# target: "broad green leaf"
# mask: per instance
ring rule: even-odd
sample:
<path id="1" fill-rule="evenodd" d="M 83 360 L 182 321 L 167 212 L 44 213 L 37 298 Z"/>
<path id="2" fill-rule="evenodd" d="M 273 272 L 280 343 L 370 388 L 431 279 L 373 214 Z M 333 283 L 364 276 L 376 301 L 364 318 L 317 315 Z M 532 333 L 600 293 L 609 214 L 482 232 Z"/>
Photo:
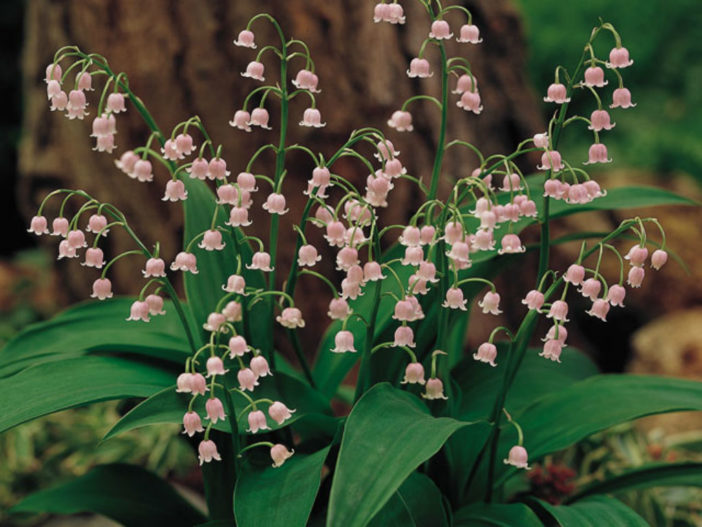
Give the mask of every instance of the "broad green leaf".
<path id="1" fill-rule="evenodd" d="M 256 389 L 256 398 L 261 399 L 281 400 L 292 409 L 296 410 L 292 417 L 281 426 L 274 421 L 268 418 L 268 424 L 272 430 L 288 426 L 307 414 L 325 414 L 331 417 L 331 410 L 323 396 L 301 381 L 277 371 L 273 377 L 266 377 L 259 379 L 260 385 Z M 181 423 L 191 398 L 190 394 L 177 393 L 173 385 L 148 398 L 130 411 L 108 431 L 104 438 L 105 440 L 129 430 L 149 425 L 168 423 Z M 250 403 L 241 394 L 233 393 L 234 405 L 238 414 Z M 193 407 L 200 415 L 205 415 L 204 406 L 207 397 L 198 397 Z M 248 427 L 247 412 L 242 414 L 239 420 L 239 429 L 242 434 Z M 224 432 L 229 431 L 229 423 L 220 421 L 213 427 Z M 262 404 L 260 408 L 266 410 L 269 404 Z"/>
<path id="2" fill-rule="evenodd" d="M 48 321 L 32 325 L 13 338 L 0 352 L 0 375 L 9 375 L 38 362 L 97 351 L 102 352 L 133 353 L 182 363 L 190 352 L 185 334 L 171 302 L 164 302 L 166 315 L 153 317 L 149 323 L 126 321 L 133 298 L 116 298 L 98 302 L 87 302 L 76 305 Z"/>
<path id="3" fill-rule="evenodd" d="M 405 481 L 380 511 L 375 516 L 367 526 L 372 527 L 422 527 L 426 526 L 441 527 L 448 526 L 447 514 L 444 508 L 442 494 L 430 478 L 420 472 L 413 472 Z"/>
<path id="4" fill-rule="evenodd" d="M 478 527 L 487 526 L 510 527 L 542 527 L 543 524 L 529 507 L 521 503 L 507 504 L 496 504 L 476 503 L 460 509 L 454 514 L 453 523 L 453 527 Z"/>
<path id="5" fill-rule="evenodd" d="M 404 481 L 418 466 L 436 453 L 451 434 L 460 429 L 471 424 L 447 418 L 436 418 L 428 414 L 426 407 L 415 397 L 385 383 L 374 386 L 359 399 L 347 419 L 332 484 L 327 521 L 327 526 L 361 527 L 367 524 L 382 508 Z"/>
<path id="6" fill-rule="evenodd" d="M 234 494 L 234 512 L 239 527 L 306 527 L 321 482 L 322 468 L 330 447 L 326 447 L 310 455 L 295 454 L 279 468 L 268 466 L 264 469 L 248 467 L 238 477 Z"/>
<path id="7" fill-rule="evenodd" d="M 702 382 L 654 376 L 632 375 L 610 375 L 593 376 L 541 399 L 515 418 L 523 428 L 526 447 L 533 459 L 566 447 L 596 432 L 622 422 L 653 414 L 692 410 L 702 410 Z"/>
<path id="8" fill-rule="evenodd" d="M 567 502 L 571 503 L 596 494 L 607 494 L 644 488 L 667 486 L 683 486 L 702 487 L 702 463 L 687 462 L 673 464 L 669 463 L 646 465 L 631 469 L 602 481 L 598 481 L 578 490 L 576 494 L 568 498 Z"/>
<path id="9" fill-rule="evenodd" d="M 532 404 L 545 395 L 559 391 L 570 386 L 575 382 L 597 374 L 597 368 L 587 356 L 575 348 L 567 347 L 563 351 L 561 364 L 539 357 L 540 348 L 530 348 L 527 352 L 506 400 L 505 406 L 509 412 L 517 412 Z M 473 359 L 472 355 L 467 356 L 453 371 L 452 375 L 456 382 L 463 387 L 464 395 L 463 404 L 460 410 L 461 418 L 468 420 L 486 418 L 491 411 L 501 385 L 506 361 L 507 346 L 498 346 L 498 356 L 496 360 L 497 366 L 493 367 Z"/>
<path id="10" fill-rule="evenodd" d="M 95 402 L 132 397 L 147 397 L 173 383 L 174 374 L 146 364 L 119 358 L 95 356 L 84 356 L 30 367 L 10 377 L 0 379 L 0 390 L 3 394 L 3 410 L 0 414 L 0 432 L 27 421 L 58 411 Z"/>
<path id="11" fill-rule="evenodd" d="M 190 251 L 197 255 L 198 274 L 186 272 L 184 277 L 186 294 L 196 327 L 200 329 L 210 313 L 215 310 L 218 302 L 226 293 L 221 289 L 226 283 L 228 276 L 236 272 L 237 266 L 237 253 L 241 256 L 243 264 L 250 263 L 252 251 L 239 230 L 226 227 L 226 231 L 221 233 L 225 247 L 218 251 L 208 251 L 198 248 L 201 238 L 190 247 Z M 184 178 L 189 198 L 183 202 L 185 217 L 184 246 L 201 233 L 211 228 L 216 204 L 216 196 L 203 181 Z M 249 286 L 256 287 L 263 287 L 263 279 L 260 272 L 249 271 L 242 265 L 242 273 L 245 277 Z M 228 217 L 223 207 L 217 207 L 216 225 L 224 227 Z M 263 303 L 252 310 L 249 314 L 253 325 L 262 315 Z M 263 340 L 270 338 L 266 332 L 256 332 L 257 338 L 255 346 L 265 348 Z"/>
<path id="12" fill-rule="evenodd" d="M 187 502 L 165 481 L 153 474 L 139 467 L 125 464 L 110 464 L 96 467 L 83 476 L 55 487 L 32 494 L 12 509 L 12 513 L 37 513 L 70 514 L 89 512 L 100 514 L 131 527 L 151 527 L 157 525 L 163 525 L 188 527 L 206 520 L 204 515 L 195 509 Z"/>
<path id="13" fill-rule="evenodd" d="M 530 503 L 544 521 L 552 520 L 562 527 L 601 527 L 605 526 L 638 527 L 648 527 L 648 523 L 631 509 L 618 500 L 605 496 L 595 496 L 572 505 L 555 506 L 541 500 L 530 500 Z"/>

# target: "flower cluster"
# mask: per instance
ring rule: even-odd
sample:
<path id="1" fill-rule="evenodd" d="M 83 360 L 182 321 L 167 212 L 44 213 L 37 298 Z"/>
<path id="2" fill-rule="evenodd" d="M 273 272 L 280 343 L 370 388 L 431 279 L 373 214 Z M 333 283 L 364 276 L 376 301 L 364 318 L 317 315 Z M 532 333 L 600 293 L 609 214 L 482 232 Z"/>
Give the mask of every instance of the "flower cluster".
<path id="1" fill-rule="evenodd" d="M 121 153 L 115 166 L 138 183 L 155 181 L 154 164 L 169 171 L 163 201 L 187 201 L 186 181 L 209 182 L 215 186 L 215 206 L 210 228 L 193 236 L 169 265 L 141 241 L 118 209 L 81 191 L 58 190 L 48 195 L 29 229 L 38 235 L 50 233 L 42 211 L 50 197 L 64 195 L 58 216 L 52 222 L 52 235 L 61 237 L 58 258 L 76 258 L 85 247 L 83 265 L 103 270 L 93 285 L 93 297 L 103 300 L 113 296 L 107 271 L 118 259 L 135 254 L 145 259 L 142 274 L 146 281 L 127 319 L 146 322 L 164 312 L 164 292 L 182 314 L 167 272 L 199 273 L 197 255 L 222 250 L 230 243 L 254 244 L 250 258 L 240 251 L 221 287 L 222 295 L 206 319 L 198 322 L 209 337 L 194 349 L 177 381 L 177 392 L 191 396 L 182 424 L 186 435 L 205 434 L 198 447 L 200 464 L 220 459 L 216 443 L 209 439 L 210 429 L 220 421 L 236 418 L 227 389 L 249 403 L 236 413 L 247 420 L 250 435 L 290 424 L 296 411 L 281 401 L 255 397 L 262 379 L 274 374 L 272 349 L 258 349 L 258 337 L 244 330 L 250 308 L 259 301 L 268 306 L 271 332 L 274 321 L 291 334 L 306 325 L 302 311 L 295 305 L 295 286 L 302 275 L 321 280 L 331 289 L 327 313 L 334 336 L 329 352 L 371 354 L 382 349 L 394 349 L 408 356 L 400 384 L 413 385 L 425 400 L 442 401 L 452 394 L 447 378 L 448 317 L 469 309 L 475 284 L 486 288 L 476 304 L 485 314 L 500 315 L 502 300 L 493 281 L 470 273 L 474 262 L 497 257 L 513 257 L 528 250 L 519 235 L 522 228 L 539 218 L 546 224 L 548 199 L 562 200 L 569 205 L 583 205 L 606 194 L 584 169 L 570 165 L 557 150 L 558 135 L 570 124 L 584 121 L 595 136 L 585 164 L 611 162 L 598 134 L 614 126 L 597 90 L 607 85 L 603 66 L 619 80 L 609 108 L 634 107 L 619 70 L 633 63 L 613 27 L 605 23 L 595 29 L 582 57 L 588 69 L 571 77 L 560 65 L 544 101 L 566 106 L 579 90 L 591 94 L 598 105 L 589 117 L 566 117 L 566 107 L 550 121 L 547 131 L 522 140 L 513 154 L 484 156 L 474 145 L 457 139 L 446 143 L 442 133 L 429 185 L 411 174 L 390 139 L 378 128 L 356 129 L 334 155 L 326 157 L 302 145 L 285 143 L 289 104 L 300 95 L 310 102 L 298 124 L 304 127 L 324 127 L 316 102 L 320 82 L 307 46 L 298 39 L 286 40 L 276 21 L 268 15 L 256 15 L 238 35 L 234 45 L 257 50 L 253 24 L 262 19 L 272 24 L 281 38 L 280 46 L 263 45 L 241 76 L 264 84 L 251 90 L 229 124 L 238 131 L 272 130 L 266 105 L 276 98 L 281 102 L 280 143 L 261 146 L 234 178 L 222 156 L 222 145 L 215 145 L 199 117 L 192 117 L 175 126 L 168 137 L 161 133 L 138 98 L 130 91 L 126 74 L 113 74 L 102 56 L 84 54 L 76 47 L 62 48 L 46 71 L 47 90 L 52 110 L 66 110 L 69 119 L 84 119 L 93 73 L 108 74 L 92 127 L 98 150 L 112 153 L 117 126 L 115 115 L 125 110 L 125 96 L 145 118 L 153 130 L 145 145 Z M 654 218 L 628 220 L 593 248 L 583 244 L 579 258 L 561 277 L 554 271 L 540 270 L 538 284 L 522 301 L 533 318 L 541 313 L 554 322 L 544 338 L 542 357 L 559 362 L 567 338 L 568 290 L 571 285 L 593 303 L 588 314 L 605 322 L 610 306 L 624 306 L 624 259 L 629 260 L 628 286 L 640 287 L 648 254 L 646 225 L 654 224 L 662 232 L 662 246 L 651 255 L 651 266 L 658 270 L 667 261 L 664 230 Z M 422 94 L 407 99 L 386 123 L 395 132 L 414 131 L 409 104 L 425 100 L 440 109 L 444 126 L 450 106 L 478 115 L 483 108 L 476 78 L 467 59 L 457 56 L 442 60 L 436 72 L 441 80 L 443 98 Z M 296 253 L 286 281 L 279 278 L 276 260 L 280 217 L 288 213 L 285 158 L 289 150 L 303 151 L 314 163 L 305 192 L 307 207 L 293 227 L 297 240 Z M 452 5 L 435 13 L 417 54 L 408 65 L 407 76 L 423 80 L 435 74 L 425 52 L 429 46 L 436 46 L 446 58 L 446 40 L 477 44 L 483 41 L 468 9 Z M 425 200 L 404 224 L 380 226 L 378 212 L 392 202 L 391 193 L 400 180 L 407 180 Z M 478 158 L 470 170 L 456 178 L 448 197 L 438 197 L 442 156 L 457 147 L 467 148 Z M 139 247 L 106 261 L 98 243 L 113 228 L 123 228 Z M 441 311 L 430 353 L 420 353 L 417 335 L 432 301 Z M 501 333 L 514 342 L 511 330 L 499 325 L 472 355 L 475 360 L 494 367 L 498 365 L 496 336 Z M 392 340 L 374 342 L 378 305 L 384 297 L 392 300 Z M 358 188 L 333 170 L 341 157 L 356 159 L 367 172 L 364 188 Z M 403 25 L 406 16 L 400 3 L 375 5 L 374 21 Z M 540 152 L 542 176 L 526 178 L 515 160 L 532 151 Z M 505 413 L 520 435 L 504 462 L 522 468 L 529 468 L 520 427 Z M 619 282 L 611 285 L 599 271 L 604 253 L 616 255 L 620 264 Z M 616 44 L 607 61 L 596 58 L 592 43 L 601 32 L 612 33 Z M 267 446 L 276 468 L 293 454 L 287 446 L 262 440 L 244 447 Z M 623 258 L 610 241 L 629 230 L 640 240 Z M 316 271 L 321 258 L 333 253 L 340 281 Z M 271 81 L 261 59 L 266 52 L 280 59 L 280 77 Z M 253 221 L 268 221 L 270 234 L 267 241 L 244 233 Z M 268 151 L 275 154 L 275 168 L 268 176 L 253 169 Z M 320 229 L 328 247 L 316 247 L 305 235 L 308 227 Z M 68 199 L 75 197 L 84 201 L 71 219 L 64 216 Z M 68 72 L 76 68 L 75 87 L 67 96 L 63 89 Z M 456 9 L 465 22 L 454 31 L 446 18 Z M 305 63 L 290 79 L 287 70 L 297 57 Z M 372 310 L 359 310 L 359 297 L 370 296 Z M 254 272 L 268 285 L 264 288 L 249 285 Z M 388 253 L 382 254 L 382 242 L 396 242 Z M 75 60 L 64 74 L 58 62 Z M 205 398 L 204 412 L 195 405 L 199 397 Z M 594 254 L 598 260 L 593 267 L 584 264 Z M 306 359 L 292 339 L 302 365 Z M 454 81 L 451 102 L 446 94 Z M 85 233 L 95 234 L 89 246 Z M 92 213 L 84 227 L 83 215 Z"/>

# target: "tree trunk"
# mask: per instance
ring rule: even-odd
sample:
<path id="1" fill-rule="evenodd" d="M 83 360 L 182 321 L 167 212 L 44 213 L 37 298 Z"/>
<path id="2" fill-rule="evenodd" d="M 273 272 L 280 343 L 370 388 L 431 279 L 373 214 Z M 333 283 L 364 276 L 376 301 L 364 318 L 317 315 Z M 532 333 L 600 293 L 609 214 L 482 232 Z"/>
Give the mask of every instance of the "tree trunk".
<path id="1" fill-rule="evenodd" d="M 424 80 L 408 79 L 404 72 L 429 29 L 426 16 L 419 2 L 405 2 L 406 26 L 372 23 L 373 2 L 304 0 L 241 2 L 190 0 L 64 0 L 29 0 L 27 4 L 25 48 L 23 56 L 25 93 L 24 135 L 20 152 L 20 202 L 27 219 L 33 215 L 40 200 L 53 188 L 80 188 L 121 208 L 149 246 L 160 240 L 164 257 L 168 262 L 181 247 L 182 217 L 179 206 L 160 202 L 167 175 L 157 169 L 155 182 L 147 186 L 129 179 L 115 168 L 113 161 L 123 151 L 144 144 L 149 132 L 133 108 L 118 116 L 117 156 L 93 152 L 90 126 L 100 95 L 89 95 L 91 115 L 84 121 L 70 121 L 48 108 L 42 75 L 56 48 L 75 43 L 87 52 L 98 52 L 107 57 L 113 70 L 127 72 L 131 88 L 141 97 L 166 134 L 177 123 L 193 115 L 201 116 L 215 142 L 223 144 L 223 156 L 234 174 L 244 169 L 250 155 L 265 141 L 276 142 L 278 130 L 248 134 L 232 129 L 227 123 L 256 83 L 239 75 L 256 53 L 231 44 L 251 16 L 262 9 L 276 16 L 288 36 L 307 40 L 321 80 L 317 105 L 328 125 L 321 130 L 293 127 L 288 139 L 330 156 L 355 128 L 372 125 L 388 131 L 410 173 L 428 180 L 437 140 L 440 116 L 433 105 L 419 100 L 411 106 L 415 127 L 414 134 L 398 134 L 386 127 L 387 118 L 410 96 L 421 93 L 439 94 L 440 75 Z M 487 154 L 512 152 L 517 142 L 543 129 L 543 122 L 525 74 L 525 44 L 519 15 L 508 0 L 466 1 L 485 40 L 480 46 L 447 42 L 449 55 L 467 57 L 479 84 L 485 110 L 479 117 L 456 108 L 453 94 L 447 137 L 472 141 Z M 305 204 L 301 191 L 313 168 L 307 157 L 295 152 L 288 155 L 287 195 L 293 218 Z M 421 201 L 413 185 L 398 184 L 383 218 L 390 223 L 402 223 Z M 477 166 L 475 157 L 463 148 L 449 151 L 444 162 L 444 193 L 454 177 L 469 174 Z M 67 288 L 77 297 L 86 297 L 93 277 L 70 261 L 60 264 Z M 134 294 L 141 286 L 136 264 L 124 262 L 111 269 L 115 291 Z M 364 164 L 344 158 L 333 169 L 362 187 L 367 173 Z M 279 266 L 288 267 L 295 241 L 290 230 L 282 230 Z M 104 242 L 107 256 L 130 249 L 129 239 L 116 233 Z M 263 20 L 253 26 L 259 47 L 278 38 Z M 322 320 L 327 307 L 320 303 L 301 300 L 308 320 Z M 260 208 L 260 195 L 252 210 L 255 234 L 262 234 L 267 222 Z M 327 291 L 317 281 L 306 280 L 301 284 L 307 300 Z M 307 104 L 300 96 L 291 107 L 291 123 L 299 120 Z M 265 156 L 254 166 L 257 173 L 272 174 L 273 161 Z M 465 21 L 454 10 L 448 17 L 454 31 Z M 277 65 L 266 62 L 266 75 L 276 79 Z M 292 59 L 291 75 L 305 64 L 299 59 Z M 331 254 L 325 254 L 326 271 L 333 272 Z M 436 66 L 437 52 L 429 47 L 428 57 Z M 276 123 L 276 106 L 270 103 L 272 122 Z M 58 203 L 47 210 L 49 217 L 57 211 Z M 534 166 L 534 158 L 528 160 L 525 171 Z M 321 247 L 317 232 L 310 236 Z"/>

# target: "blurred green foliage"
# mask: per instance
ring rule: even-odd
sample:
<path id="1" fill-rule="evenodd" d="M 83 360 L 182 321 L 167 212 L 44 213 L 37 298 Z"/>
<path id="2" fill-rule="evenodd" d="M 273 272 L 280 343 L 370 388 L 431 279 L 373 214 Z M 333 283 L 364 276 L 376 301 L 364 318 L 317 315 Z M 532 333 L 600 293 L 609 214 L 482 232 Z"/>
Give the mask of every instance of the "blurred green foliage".
<path id="1" fill-rule="evenodd" d="M 641 0 L 637 1 L 583 0 L 568 2 L 557 0 L 516 0 L 523 12 L 528 36 L 530 61 L 529 66 L 535 88 L 542 98 L 548 85 L 553 82 L 555 65 L 560 64 L 572 70 L 577 62 L 582 47 L 599 18 L 612 23 L 619 32 L 634 61 L 633 66 L 622 71 L 625 85 L 630 89 L 638 107 L 626 110 L 616 109 L 612 113 L 616 129 L 602 134 L 602 138 L 616 164 L 646 168 L 661 174 L 684 172 L 702 181 L 702 61 L 702 3 L 698 0 Z M 567 130 L 560 148 L 574 164 L 585 160 L 592 137 L 581 130 Z M 572 108 L 587 117 L 597 104 L 592 97 L 581 93 Z M 596 50 L 599 58 L 606 59 L 615 40 L 605 34 Z M 616 87 L 616 77 L 610 75 L 609 85 L 602 89 L 604 103 L 611 104 L 611 92 Z M 544 114 L 550 116 L 554 106 L 544 103 Z"/>

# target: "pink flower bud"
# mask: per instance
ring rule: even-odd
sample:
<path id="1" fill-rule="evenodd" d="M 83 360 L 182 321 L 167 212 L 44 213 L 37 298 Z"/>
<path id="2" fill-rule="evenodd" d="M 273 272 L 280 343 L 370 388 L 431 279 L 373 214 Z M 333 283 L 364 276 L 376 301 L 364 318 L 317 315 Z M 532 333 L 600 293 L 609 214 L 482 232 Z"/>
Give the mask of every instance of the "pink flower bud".
<path id="1" fill-rule="evenodd" d="M 264 377 L 268 375 L 272 375 L 267 360 L 261 354 L 252 358 L 250 362 L 250 367 L 251 369 L 257 377 Z"/>
<path id="2" fill-rule="evenodd" d="M 273 461 L 273 467 L 276 468 L 282 466 L 285 461 L 293 455 L 294 451 L 289 451 L 284 445 L 280 444 L 276 444 L 271 448 L 270 453 L 271 458 Z"/>
<path id="3" fill-rule="evenodd" d="M 544 294 L 537 290 L 532 290 L 527 293 L 526 297 L 522 300 L 522 304 L 526 304 L 529 310 L 539 310 L 543 306 L 544 300 Z"/>
<path id="4" fill-rule="evenodd" d="M 269 407 L 268 412 L 269 415 L 277 424 L 282 425 L 284 421 L 291 418 L 293 414 L 296 410 L 288 408 L 284 403 L 278 401 L 274 401 Z"/>
<path id="5" fill-rule="evenodd" d="M 249 112 L 243 110 L 239 110 L 235 112 L 233 119 L 229 121 L 229 125 L 233 127 L 247 132 L 251 132 L 251 128 L 249 124 L 251 119 L 251 116 Z"/>
<path id="6" fill-rule="evenodd" d="M 204 432 L 200 416 L 194 411 L 190 411 L 185 413 L 183 417 L 183 425 L 184 429 L 183 433 L 188 435 L 190 437 L 194 436 L 195 433 Z"/>
<path id="7" fill-rule="evenodd" d="M 632 103 L 630 91 L 626 88 L 619 88 L 614 90 L 612 97 L 613 101 L 609 108 L 620 108 L 624 109 L 637 106 L 633 103 Z"/>
<path id="8" fill-rule="evenodd" d="M 326 123 L 323 123 L 321 119 L 321 115 L 320 111 L 316 108 L 307 108 L 303 113 L 303 119 L 299 123 L 300 126 L 309 127 L 320 128 L 326 126 Z"/>
<path id="9" fill-rule="evenodd" d="M 405 370 L 404 378 L 401 384 L 416 384 L 425 385 L 424 369 L 421 363 L 417 362 L 413 362 L 408 364 Z"/>
<path id="10" fill-rule="evenodd" d="M 103 268 L 104 262 L 103 251 L 99 248 L 87 248 L 85 255 L 85 261 L 81 264 L 88 267 L 93 267 L 99 269 Z"/>
<path id="11" fill-rule="evenodd" d="M 245 72 L 241 74 L 242 76 L 254 79 L 260 81 L 264 81 L 264 66 L 261 62 L 253 61 L 248 64 Z"/>
<path id="12" fill-rule="evenodd" d="M 431 25 L 431 30 L 429 34 L 429 38 L 440 40 L 450 39 L 454 35 L 450 31 L 450 27 L 447 21 L 441 20 L 435 20 Z"/>
<path id="13" fill-rule="evenodd" d="M 221 457 L 218 452 L 216 444 L 211 440 L 204 440 L 198 445 L 199 461 L 200 465 L 206 462 L 210 462 L 213 460 L 221 461 Z"/>
<path id="14" fill-rule="evenodd" d="M 636 288 L 640 287 L 643 281 L 645 274 L 644 267 L 632 267 L 628 274 L 627 282 L 631 287 Z"/>
<path id="15" fill-rule="evenodd" d="M 563 346 L 563 342 L 559 340 L 547 340 L 544 345 L 543 350 L 539 355 L 547 359 L 560 363 L 560 357 L 562 350 Z"/>
<path id="16" fill-rule="evenodd" d="M 252 370 L 248 368 L 240 369 L 237 375 L 237 379 L 240 385 L 241 391 L 246 390 L 253 391 L 254 387 L 260 385 L 257 381 L 258 377 Z"/>
<path id="17" fill-rule="evenodd" d="M 249 426 L 248 432 L 252 433 L 256 433 L 260 430 L 267 430 L 271 428 L 268 426 L 265 414 L 260 410 L 254 410 L 248 414 L 247 418 Z"/>
<path id="18" fill-rule="evenodd" d="M 49 232 L 47 219 L 43 216 L 34 216 L 30 223 L 30 228 L 26 231 L 37 235 L 48 234 Z"/>
<path id="19" fill-rule="evenodd" d="M 108 298 L 112 298 L 113 296 L 111 281 L 106 278 L 101 278 L 94 281 L 92 289 L 93 291 L 91 295 L 92 298 L 98 298 L 99 300 L 103 300 Z"/>
<path id="20" fill-rule="evenodd" d="M 343 330 L 338 332 L 335 336 L 335 347 L 331 351 L 335 353 L 356 352 L 354 345 L 354 338 L 352 332 L 345 330 Z"/>
<path id="21" fill-rule="evenodd" d="M 549 145 L 549 141 L 548 134 L 544 132 L 544 133 L 535 134 L 532 139 L 536 148 L 548 149 Z"/>
<path id="22" fill-rule="evenodd" d="M 411 132 L 413 129 L 412 120 L 412 116 L 409 112 L 405 111 L 395 111 L 387 122 L 388 126 L 400 132 Z"/>
<path id="23" fill-rule="evenodd" d="M 651 267 L 659 271 L 661 267 L 667 262 L 668 258 L 668 254 L 665 250 L 658 249 L 652 254 L 651 263 Z"/>
<path id="24" fill-rule="evenodd" d="M 473 358 L 478 361 L 483 362 L 489 364 L 494 367 L 496 366 L 495 360 L 497 355 L 497 349 L 495 345 L 489 342 L 485 342 L 478 347 L 477 352 L 473 354 Z"/>
<path id="25" fill-rule="evenodd" d="M 623 301 L 625 297 L 626 293 L 625 288 L 620 285 L 614 285 L 609 288 L 607 295 L 607 299 L 612 306 L 624 307 Z"/>
<path id="26" fill-rule="evenodd" d="M 608 83 L 605 79 L 604 73 L 603 69 L 597 66 L 590 66 L 585 70 L 584 77 L 584 85 L 591 87 L 603 87 Z"/>
<path id="27" fill-rule="evenodd" d="M 407 75 L 411 78 L 427 78 L 432 76 L 433 74 L 430 70 L 430 66 L 429 62 L 425 59 L 419 58 L 413 58 L 410 63 L 410 67 L 407 71 Z"/>
<path id="28" fill-rule="evenodd" d="M 244 30 L 239 33 L 237 40 L 233 41 L 236 46 L 245 47 L 253 49 L 256 49 L 256 45 L 254 41 L 254 33 L 248 30 Z"/>
<path id="29" fill-rule="evenodd" d="M 615 47 L 610 51 L 609 58 L 609 62 L 607 63 L 607 67 L 612 68 L 624 68 L 629 66 L 633 64 L 633 60 L 630 59 L 629 53 L 627 49 L 623 47 Z"/>
<path id="30" fill-rule="evenodd" d="M 544 99 L 545 102 L 553 102 L 559 104 L 570 102 L 571 98 L 567 97 L 567 91 L 566 86 L 560 83 L 553 83 L 548 87 L 547 91 L 547 95 Z"/>
<path id="31" fill-rule="evenodd" d="M 552 304 L 548 314 L 546 318 L 550 318 L 563 322 L 568 322 L 567 316 L 568 312 L 568 305 L 565 301 L 561 300 L 557 300 Z"/>
<path id="32" fill-rule="evenodd" d="M 146 302 L 137 300 L 131 305 L 130 312 L 130 316 L 125 320 L 131 321 L 135 321 L 140 320 L 146 322 L 150 322 L 149 311 L 149 307 Z"/>
<path id="33" fill-rule="evenodd" d="M 217 397 L 212 397 L 207 400 L 206 404 L 206 408 L 207 418 L 214 424 L 216 424 L 218 420 L 225 420 L 226 416 L 222 402 Z"/>
<path id="34" fill-rule="evenodd" d="M 529 470 L 530 468 L 528 465 L 528 455 L 526 449 L 521 446 L 514 446 L 509 450 L 508 458 L 504 460 L 504 463 L 515 466 L 515 467 Z"/>
<path id="35" fill-rule="evenodd" d="M 459 309 L 463 311 L 467 310 L 466 306 L 467 302 L 464 298 L 463 292 L 460 288 L 452 287 L 447 290 L 446 295 L 445 301 L 442 303 L 442 307 L 446 308 L 455 309 Z"/>
<path id="36" fill-rule="evenodd" d="M 468 43 L 477 44 L 483 41 L 480 37 L 479 27 L 471 24 L 466 24 L 460 27 L 459 38 L 456 40 L 461 43 Z"/>

